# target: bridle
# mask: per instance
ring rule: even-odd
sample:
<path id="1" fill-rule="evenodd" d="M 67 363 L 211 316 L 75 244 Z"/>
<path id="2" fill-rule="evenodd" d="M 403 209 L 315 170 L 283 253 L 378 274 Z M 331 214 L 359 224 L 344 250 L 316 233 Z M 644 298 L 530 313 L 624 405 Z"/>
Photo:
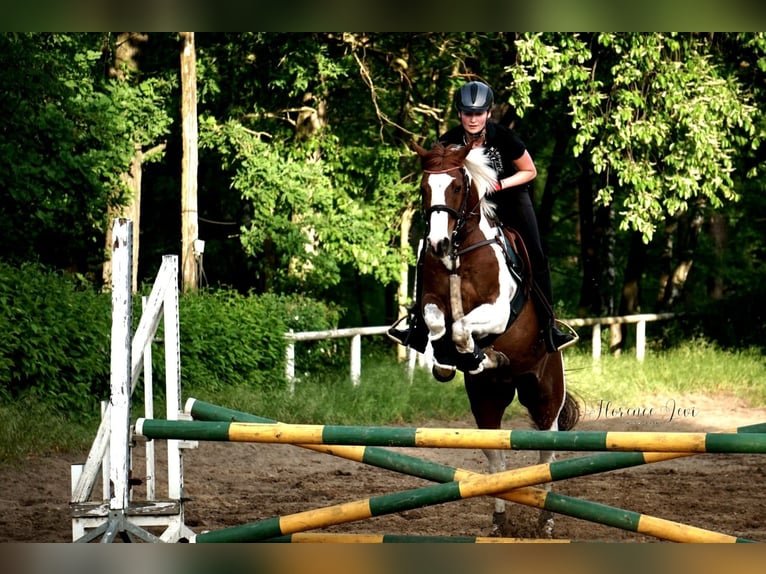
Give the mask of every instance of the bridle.
<path id="1" fill-rule="evenodd" d="M 453 273 L 456 271 L 456 262 L 458 257 L 476 249 L 496 242 L 496 239 L 487 239 L 462 249 L 460 249 L 460 243 L 459 238 L 468 221 L 474 216 L 479 215 L 480 201 L 468 212 L 468 200 L 470 193 L 470 189 L 464 193 L 462 204 L 461 204 L 459 211 L 445 204 L 440 204 L 432 205 L 425 210 L 425 218 L 428 223 L 432 214 L 436 212 L 445 212 L 456 220 L 451 236 L 449 257 L 452 263 Z M 461 165 L 441 170 L 422 170 L 427 174 L 442 174 L 461 169 L 464 185 L 467 178 L 467 176 L 464 166 Z"/>

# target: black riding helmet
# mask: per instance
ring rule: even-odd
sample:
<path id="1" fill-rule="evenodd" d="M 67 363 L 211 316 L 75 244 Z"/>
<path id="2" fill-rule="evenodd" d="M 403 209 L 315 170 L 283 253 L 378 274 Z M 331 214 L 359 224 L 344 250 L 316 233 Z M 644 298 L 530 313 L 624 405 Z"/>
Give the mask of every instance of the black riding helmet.
<path id="1" fill-rule="evenodd" d="M 462 86 L 455 94 L 455 105 L 458 110 L 462 112 L 483 112 L 489 110 L 493 104 L 493 93 L 490 87 L 483 82 L 475 81 L 471 81 Z"/>

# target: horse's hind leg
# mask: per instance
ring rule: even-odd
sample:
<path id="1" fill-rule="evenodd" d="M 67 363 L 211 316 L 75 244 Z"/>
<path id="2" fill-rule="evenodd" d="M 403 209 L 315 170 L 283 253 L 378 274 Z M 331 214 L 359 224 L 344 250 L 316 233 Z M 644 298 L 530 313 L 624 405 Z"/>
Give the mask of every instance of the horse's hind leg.
<path id="1" fill-rule="evenodd" d="M 559 430 L 559 417 L 567 397 L 561 353 L 559 352 L 547 356 L 537 378 L 533 376 L 524 384 L 518 384 L 519 400 L 527 409 L 534 423 L 539 430 Z M 538 520 L 538 535 L 547 538 L 553 538 L 554 519 L 553 514 L 546 510 L 541 510 Z M 544 464 L 554 462 L 556 453 L 552 450 L 540 450 L 539 455 L 539 463 Z M 551 483 L 545 483 L 542 487 L 547 491 L 551 492 Z"/>
<path id="2" fill-rule="evenodd" d="M 478 428 L 483 429 L 500 429 L 504 412 L 515 396 L 515 390 L 513 384 L 501 382 L 485 372 L 479 375 L 465 374 L 465 386 L 468 396 L 472 412 Z M 508 524 L 506 513 L 506 501 L 495 497 L 490 536 L 497 537 L 507 536 Z M 482 449 L 487 459 L 490 473 L 500 472 L 506 469 L 506 454 L 504 450 Z"/>
<path id="3" fill-rule="evenodd" d="M 506 513 L 506 500 L 499 498 L 494 498 L 494 506 L 491 530 L 489 535 L 492 537 L 503 537 L 507 535 L 508 527 L 508 521 Z M 506 470 L 506 454 L 504 450 L 496 449 L 482 449 L 488 461 L 489 473 L 491 474 L 504 471 Z"/>

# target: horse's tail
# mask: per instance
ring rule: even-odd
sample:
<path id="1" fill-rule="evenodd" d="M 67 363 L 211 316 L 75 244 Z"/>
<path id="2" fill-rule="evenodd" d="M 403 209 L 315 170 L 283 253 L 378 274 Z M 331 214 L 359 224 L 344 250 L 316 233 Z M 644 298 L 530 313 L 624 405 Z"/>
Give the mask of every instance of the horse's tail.
<path id="1" fill-rule="evenodd" d="M 578 401 L 568 392 L 565 392 L 564 403 L 558 417 L 558 430 L 565 431 L 573 429 L 577 424 L 581 417 L 581 409 Z"/>

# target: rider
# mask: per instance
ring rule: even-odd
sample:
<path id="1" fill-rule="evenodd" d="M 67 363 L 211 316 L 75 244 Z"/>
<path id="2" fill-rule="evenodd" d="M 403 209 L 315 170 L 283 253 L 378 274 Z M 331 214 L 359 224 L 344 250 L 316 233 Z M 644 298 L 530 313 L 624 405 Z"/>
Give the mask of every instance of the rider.
<path id="1" fill-rule="evenodd" d="M 501 223 L 517 231 L 523 239 L 529 255 L 533 272 L 533 278 L 538 288 L 537 307 L 544 318 L 544 339 L 548 352 L 555 352 L 576 342 L 576 337 L 559 329 L 556 324 L 552 307 L 552 292 L 549 263 L 541 243 L 537 220 L 530 195 L 530 183 L 537 175 L 535 164 L 524 143 L 511 129 L 489 120 L 493 103 L 493 93 L 490 87 L 483 82 L 471 81 L 462 86 L 455 95 L 455 104 L 461 124 L 443 134 L 439 139 L 440 144 L 464 146 L 470 144 L 483 145 L 497 176 L 497 185 L 490 198 L 496 205 L 496 214 Z M 422 311 L 417 303 L 410 311 L 410 320 L 408 329 L 396 329 L 401 319 L 388 331 L 389 336 L 401 344 L 410 346 L 418 351 L 423 352 L 427 343 L 428 329 L 423 320 Z M 420 272 L 423 254 L 418 259 L 418 276 Z"/>

